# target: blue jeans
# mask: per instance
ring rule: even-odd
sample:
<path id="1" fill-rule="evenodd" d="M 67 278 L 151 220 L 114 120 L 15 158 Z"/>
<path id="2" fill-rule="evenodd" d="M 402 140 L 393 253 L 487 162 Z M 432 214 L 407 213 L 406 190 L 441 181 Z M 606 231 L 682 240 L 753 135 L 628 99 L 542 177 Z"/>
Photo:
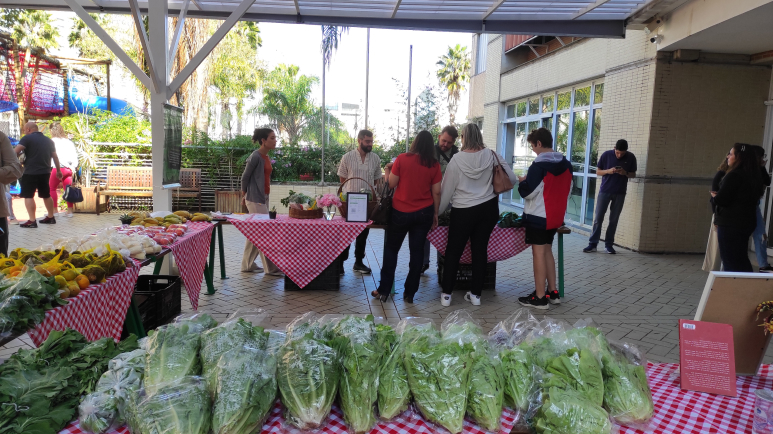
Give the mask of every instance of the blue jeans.
<path id="1" fill-rule="evenodd" d="M 592 233 L 589 240 L 589 244 L 595 247 L 599 242 L 604 219 L 608 206 L 610 209 L 610 215 L 608 227 L 605 236 L 605 246 L 612 246 L 614 243 L 614 238 L 619 218 L 622 212 L 625 199 L 625 194 L 616 194 L 599 192 L 596 201 L 596 211 Z"/>
<path id="2" fill-rule="evenodd" d="M 759 267 L 765 267 L 769 266 L 767 255 L 767 247 L 762 239 L 765 232 L 765 227 L 759 201 L 756 211 L 757 217 L 757 224 L 752 236 L 753 241 L 758 264 Z"/>
<path id="3" fill-rule="evenodd" d="M 424 261 L 424 247 L 427 235 L 433 223 L 434 211 L 434 205 L 421 210 L 409 213 L 403 213 L 393 208 L 390 222 L 386 234 L 386 240 L 383 257 L 383 265 L 381 269 L 381 278 L 378 292 L 383 295 L 390 294 L 394 282 L 398 256 L 406 235 L 408 235 L 410 252 L 409 271 L 404 285 L 405 291 L 403 296 L 412 297 L 417 291 L 419 286 L 421 271 Z"/>

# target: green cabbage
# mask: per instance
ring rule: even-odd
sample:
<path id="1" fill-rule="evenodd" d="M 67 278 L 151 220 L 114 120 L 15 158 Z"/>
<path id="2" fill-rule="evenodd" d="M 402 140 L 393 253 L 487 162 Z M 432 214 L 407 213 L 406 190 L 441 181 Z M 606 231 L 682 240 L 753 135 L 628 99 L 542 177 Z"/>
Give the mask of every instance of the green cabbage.
<path id="1" fill-rule="evenodd" d="M 338 352 L 330 346 L 313 338 L 311 333 L 305 336 L 291 338 L 288 330 L 288 340 L 278 351 L 277 378 L 281 398 L 286 410 L 285 419 L 291 424 L 303 430 L 308 430 L 321 427 L 324 423 L 337 393 L 340 376 L 340 362 Z"/>
<path id="2" fill-rule="evenodd" d="M 584 395 L 570 388 L 566 389 L 552 387 L 546 390 L 546 395 L 543 405 L 537 413 L 534 420 L 534 426 L 538 434 L 609 434 L 612 430 L 612 425 L 605 410 L 590 400 Z"/>
<path id="3" fill-rule="evenodd" d="M 276 372 L 276 359 L 264 350 L 244 346 L 235 348 L 224 353 L 220 358 L 216 368 L 217 374 L 214 379 L 216 387 L 216 393 L 214 405 L 212 429 L 215 434 L 251 434 L 259 431 L 271 409 L 276 398 L 277 391 Z"/>
<path id="4" fill-rule="evenodd" d="M 366 318 L 348 316 L 340 320 L 332 330 L 335 335 L 342 338 L 340 349 L 340 354 L 342 366 L 339 389 L 340 402 L 345 421 L 355 434 L 366 433 L 376 424 L 374 409 L 378 396 L 379 376 L 380 366 L 383 354 L 383 349 L 379 344 L 375 326 L 372 314 Z"/>
<path id="5" fill-rule="evenodd" d="M 459 343 L 438 339 L 436 330 L 429 328 L 408 327 L 404 333 L 402 338 L 411 337 L 404 347 L 404 361 L 411 392 L 418 408 L 428 421 L 441 425 L 453 433 L 459 433 L 462 429 L 469 388 L 469 372 L 471 368 L 471 355 L 473 348 L 471 344 L 459 345 Z"/>
<path id="6" fill-rule="evenodd" d="M 498 432 L 500 428 L 500 421 L 502 413 L 505 386 L 501 363 L 498 358 L 493 358 L 484 353 L 475 353 L 469 377 L 469 392 L 467 406 L 467 412 L 478 425 L 488 431 Z"/>
<path id="7" fill-rule="evenodd" d="M 232 349 L 246 347 L 264 350 L 267 346 L 269 334 L 260 327 L 253 327 L 251 323 L 240 318 L 236 320 L 226 322 L 218 326 L 205 331 L 201 336 L 201 348 L 199 353 L 202 361 L 202 375 L 212 396 L 215 394 L 215 380 L 218 374 L 217 367 L 221 356 L 226 352 Z"/>
<path id="8" fill-rule="evenodd" d="M 401 340 L 392 328 L 388 326 L 377 325 L 377 330 L 386 352 L 379 374 L 378 399 L 379 418 L 386 420 L 390 420 L 407 410 L 410 400 L 410 391 L 405 367 L 403 362 Z"/>

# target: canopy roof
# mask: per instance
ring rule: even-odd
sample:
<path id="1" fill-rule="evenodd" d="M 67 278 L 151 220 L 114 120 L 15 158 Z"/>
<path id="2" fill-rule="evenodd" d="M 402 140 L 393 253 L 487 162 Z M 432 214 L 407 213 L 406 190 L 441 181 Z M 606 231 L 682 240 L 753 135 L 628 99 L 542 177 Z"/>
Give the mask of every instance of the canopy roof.
<path id="1" fill-rule="evenodd" d="M 497 33 L 556 34 L 576 36 L 623 37 L 627 20 L 637 12 L 664 0 L 566 0 L 558 1 L 536 0 L 256 0 L 242 17 L 243 20 L 274 22 L 290 22 L 365 27 Z M 242 0 L 191 0 L 187 13 L 189 17 L 224 19 L 240 6 Z M 76 0 L 87 12 L 131 13 L 129 0 Z M 65 0 L 6 0 L 4 7 L 33 9 L 70 10 Z M 168 0 L 169 13 L 173 14 L 185 7 L 185 0 Z M 141 11 L 146 12 L 149 0 L 138 1 Z"/>

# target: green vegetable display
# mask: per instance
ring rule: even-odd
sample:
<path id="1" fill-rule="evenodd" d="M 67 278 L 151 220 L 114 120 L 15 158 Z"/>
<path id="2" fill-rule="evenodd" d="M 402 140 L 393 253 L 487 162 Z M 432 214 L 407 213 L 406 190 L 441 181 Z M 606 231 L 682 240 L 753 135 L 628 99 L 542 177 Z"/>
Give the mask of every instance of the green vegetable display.
<path id="1" fill-rule="evenodd" d="M 378 405 L 379 417 L 384 420 L 390 420 L 408 409 L 411 396 L 402 355 L 403 351 L 400 338 L 391 327 L 377 324 L 376 328 L 385 351 L 384 358 L 379 374 L 378 397 Z"/>
<path id="2" fill-rule="evenodd" d="M 235 320 L 227 321 L 220 325 L 205 331 L 201 336 L 201 348 L 199 353 L 202 361 L 202 375 L 212 396 L 215 394 L 215 379 L 218 373 L 217 368 L 221 356 L 229 350 L 246 346 L 250 348 L 265 350 L 267 346 L 269 334 L 261 327 L 253 327 L 251 323 L 240 318 Z"/>
<path id="3" fill-rule="evenodd" d="M 138 401 L 134 406 L 130 406 L 132 412 L 130 425 L 133 433 L 152 434 L 208 434 L 211 428 L 212 416 L 212 407 L 210 397 L 203 380 L 199 377 L 183 377 L 173 383 L 161 386 L 154 390 L 154 394 L 146 394 L 147 390 L 139 394 Z"/>
<path id="4" fill-rule="evenodd" d="M 305 336 L 290 338 L 290 330 L 288 330 L 288 341 L 278 350 L 277 379 L 282 401 L 286 409 L 285 418 L 289 423 L 303 430 L 308 430 L 321 427 L 330 411 L 332 404 L 336 397 L 340 378 L 340 362 L 338 352 L 326 344 L 313 338 L 311 333 Z"/>
<path id="5" fill-rule="evenodd" d="M 522 219 L 517 213 L 513 212 L 501 212 L 497 226 L 501 228 L 520 228 L 523 224 Z"/>
<path id="6" fill-rule="evenodd" d="M 220 358 L 217 365 L 217 374 L 215 378 L 216 388 L 213 415 L 212 429 L 215 434 L 251 434 L 259 431 L 272 407 L 277 395 L 276 366 L 276 359 L 264 350 L 243 346 L 226 351 Z"/>
<path id="7" fill-rule="evenodd" d="M 570 388 L 563 389 L 553 387 L 546 390 L 545 395 L 545 400 L 535 417 L 534 426 L 538 434 L 611 434 L 612 425 L 605 410 L 590 400 L 584 395 Z"/>
<path id="8" fill-rule="evenodd" d="M 117 422 L 118 414 L 118 399 L 116 396 L 101 392 L 97 392 L 86 395 L 81 402 L 79 406 L 79 427 L 87 432 L 97 434 L 104 433 L 113 428 L 121 424 Z"/>
<path id="9" fill-rule="evenodd" d="M 467 406 L 467 414 L 487 431 L 498 432 L 500 428 L 500 420 L 502 415 L 505 385 L 502 366 L 498 358 L 493 358 L 485 353 L 478 352 L 474 356 L 469 377 L 469 392 Z"/>
<path id="10" fill-rule="evenodd" d="M 567 353 L 552 360 L 547 367 L 547 371 L 556 375 L 547 381 L 553 381 L 552 385 L 560 386 L 562 383 L 580 392 L 597 405 L 601 406 L 603 402 L 604 392 L 604 384 L 602 376 L 600 364 L 594 355 L 587 349 L 578 350 L 574 348 L 567 351 Z"/>
<path id="11" fill-rule="evenodd" d="M 374 408 L 378 397 L 379 375 L 383 353 L 383 348 L 379 346 L 373 315 L 365 317 L 347 316 L 339 321 L 332 330 L 337 337 L 343 338 L 341 345 L 337 347 L 340 353 L 342 367 L 339 388 L 340 404 L 347 424 L 355 434 L 368 432 L 376 423 Z"/>
<path id="12" fill-rule="evenodd" d="M 466 408 L 469 383 L 469 373 L 471 366 L 471 355 L 473 348 L 471 344 L 460 345 L 455 342 L 438 339 L 436 331 L 411 327 L 403 333 L 403 339 L 408 338 L 404 348 L 404 361 L 411 393 L 418 408 L 428 421 L 441 425 L 453 433 L 461 432 Z"/>
<path id="13" fill-rule="evenodd" d="M 148 338 L 144 387 L 147 394 L 152 395 L 156 393 L 162 384 L 175 382 L 185 377 L 201 374 L 201 360 L 199 356 L 202 331 L 208 329 L 212 324 L 208 315 L 202 315 L 192 320 L 185 320 L 160 327 L 156 330 L 150 332 Z"/>
<path id="14" fill-rule="evenodd" d="M 502 362 L 505 379 L 505 396 L 507 405 L 515 409 L 523 411 L 528 410 L 530 399 L 536 388 L 533 372 L 533 364 L 527 351 L 520 345 L 512 348 L 501 351 L 499 356 Z"/>
<path id="15" fill-rule="evenodd" d="M 624 357 L 611 355 L 603 360 L 602 373 L 604 377 L 604 406 L 618 423 L 625 424 L 639 424 L 644 423 L 653 415 L 654 409 L 651 392 L 647 382 L 646 374 L 643 366 L 631 364 Z"/>
<path id="16" fill-rule="evenodd" d="M 28 269 L 16 283 L 11 286 L 4 285 L 0 293 L 0 341 L 22 334 L 42 323 L 45 318 L 45 311 L 67 304 L 67 300 L 60 299 L 58 287 L 53 277 L 46 278 L 33 269 Z"/>

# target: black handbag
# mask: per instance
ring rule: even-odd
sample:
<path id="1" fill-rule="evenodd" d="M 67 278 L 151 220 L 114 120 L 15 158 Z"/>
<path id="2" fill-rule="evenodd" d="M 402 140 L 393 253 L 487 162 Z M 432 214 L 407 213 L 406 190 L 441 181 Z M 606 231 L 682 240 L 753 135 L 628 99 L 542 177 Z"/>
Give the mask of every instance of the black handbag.
<path id="1" fill-rule="evenodd" d="M 66 202 L 71 203 L 80 203 L 84 201 L 83 195 L 81 189 L 81 188 L 73 186 L 73 185 L 66 186 L 64 191 L 63 198 Z"/>
<path id="2" fill-rule="evenodd" d="M 370 218 L 376 225 L 388 225 L 392 214 L 392 197 L 394 193 L 394 189 L 389 188 L 389 184 L 385 182 L 377 205 L 372 212 Z"/>

